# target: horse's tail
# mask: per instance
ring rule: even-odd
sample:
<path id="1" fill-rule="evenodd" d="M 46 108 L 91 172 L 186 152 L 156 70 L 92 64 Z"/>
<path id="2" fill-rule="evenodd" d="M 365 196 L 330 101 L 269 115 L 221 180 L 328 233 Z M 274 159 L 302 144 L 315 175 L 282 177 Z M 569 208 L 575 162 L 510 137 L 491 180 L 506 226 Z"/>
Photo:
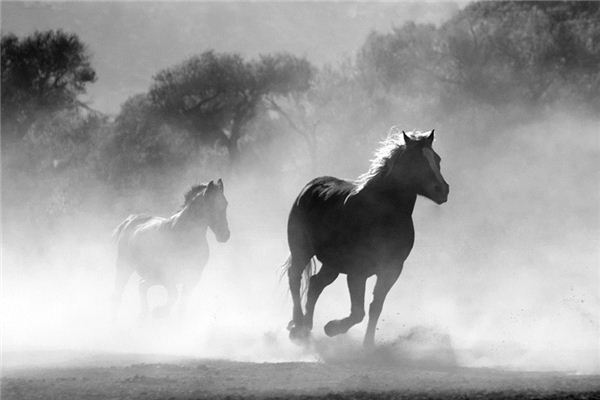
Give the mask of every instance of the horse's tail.
<path id="1" fill-rule="evenodd" d="M 308 291 L 308 286 L 309 280 L 317 271 L 317 265 L 314 257 L 312 257 L 306 265 L 304 269 L 302 274 L 302 278 L 300 290 L 301 295 L 304 300 Z M 284 277 L 292 266 L 292 259 L 290 255 L 282 265 L 281 268 L 281 273 L 280 280 Z"/>
<path id="2" fill-rule="evenodd" d="M 291 254 L 281 266 L 280 269 L 280 274 L 279 279 L 281 282 L 286 275 L 288 271 L 291 267 Z"/>

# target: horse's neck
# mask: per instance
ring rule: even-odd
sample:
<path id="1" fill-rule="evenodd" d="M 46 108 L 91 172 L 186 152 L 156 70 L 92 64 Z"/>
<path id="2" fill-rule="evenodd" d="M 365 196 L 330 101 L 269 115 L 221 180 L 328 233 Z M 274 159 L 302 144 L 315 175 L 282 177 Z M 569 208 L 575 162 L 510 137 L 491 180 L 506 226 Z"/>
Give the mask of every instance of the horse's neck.
<path id="1" fill-rule="evenodd" d="M 367 184 L 359 194 L 362 199 L 363 205 L 374 208 L 382 212 L 388 211 L 394 213 L 399 213 L 407 215 L 412 215 L 416 201 L 417 194 L 414 189 L 406 185 L 392 184 L 383 177 Z"/>
<path id="2" fill-rule="evenodd" d="M 205 232 L 208 225 L 205 217 L 199 218 L 194 217 L 188 207 L 186 207 L 170 217 L 170 225 L 173 231 L 178 233 Z"/>

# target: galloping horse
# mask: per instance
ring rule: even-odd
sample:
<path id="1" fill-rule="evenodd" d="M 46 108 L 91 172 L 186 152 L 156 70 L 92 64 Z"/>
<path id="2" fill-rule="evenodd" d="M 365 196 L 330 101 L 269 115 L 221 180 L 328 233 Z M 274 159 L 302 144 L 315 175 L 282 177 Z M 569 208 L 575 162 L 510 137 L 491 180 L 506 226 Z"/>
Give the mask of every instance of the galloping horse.
<path id="1" fill-rule="evenodd" d="M 226 214 L 227 202 L 224 193 L 222 180 L 194 186 L 186 194 L 183 208 L 169 218 L 144 215 L 131 215 L 118 226 L 114 232 L 118 245 L 116 268 L 115 290 L 113 300 L 115 314 L 125 286 L 134 270 L 141 276 L 139 288 L 141 303 L 141 314 L 144 318 L 148 313 L 147 292 L 152 285 L 161 285 L 165 287 L 168 296 L 167 303 L 154 311 L 156 317 L 169 314 L 179 295 L 182 312 L 191 290 L 195 287 L 208 260 L 209 250 L 206 238 L 207 227 L 210 227 L 219 242 L 226 242 L 230 236 Z M 182 285 L 180 294 L 177 286 Z"/>
<path id="2" fill-rule="evenodd" d="M 328 322 L 324 328 L 326 335 L 333 336 L 347 332 L 352 326 L 362 321 L 365 315 L 364 307 L 365 285 L 368 277 L 376 275 L 377 279 L 369 309 L 369 320 L 363 344 L 368 347 L 373 346 L 376 327 L 386 295 L 398 278 L 414 243 L 414 231 L 412 215 L 417 195 L 422 195 L 441 205 L 448 200 L 449 186 L 440 173 L 440 158 L 432 148 L 434 131 L 423 132 L 395 133 L 395 126 L 376 154 L 368 171 L 353 182 L 327 176 L 316 178 L 305 186 L 294 202 L 288 219 L 288 242 L 291 254 L 286 264 L 293 305 L 293 317 L 288 326 L 291 339 L 305 339 L 312 329 L 315 304 L 323 289 L 334 281 L 340 273 L 346 274 L 351 300 L 351 311 L 348 317 Z M 301 303 L 301 286 L 303 273 L 308 282 L 304 314 Z M 310 267 L 314 255 L 323 264 L 318 273 L 314 274 Z"/>

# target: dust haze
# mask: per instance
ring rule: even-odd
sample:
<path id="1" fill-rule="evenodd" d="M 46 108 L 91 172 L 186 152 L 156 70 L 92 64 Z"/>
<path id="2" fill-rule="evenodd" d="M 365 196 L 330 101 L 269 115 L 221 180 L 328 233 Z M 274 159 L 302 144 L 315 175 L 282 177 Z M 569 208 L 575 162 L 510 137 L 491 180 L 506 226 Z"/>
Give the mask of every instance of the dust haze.
<path id="1" fill-rule="evenodd" d="M 364 122 L 359 113 L 339 124 L 325 121 L 313 165 L 301 139 L 292 133 L 261 136 L 258 131 L 240 144 L 245 155 L 239 168 L 229 168 L 222 149 L 201 150 L 185 164 L 162 170 L 134 190 L 109 188 L 105 182 L 85 176 L 78 178 L 77 203 L 70 198 L 73 190 L 51 171 L 32 181 L 31 175 L 3 166 L 2 323 L 2 349 L 5 365 L 44 363 L 65 351 L 80 354 L 127 353 L 172 355 L 245 361 L 335 361 L 364 357 L 360 345 L 366 320 L 341 337 L 327 338 L 322 330 L 325 322 L 347 315 L 350 304 L 344 275 L 324 291 L 317 304 L 312 342 L 307 348 L 290 342 L 286 326 L 291 317 L 291 299 L 280 269 L 288 254 L 286 235 L 287 212 L 302 186 L 315 176 L 330 175 L 352 179 L 367 170 L 370 158 L 392 123 L 406 129 L 436 130 L 435 150 L 442 157 L 442 172 L 451 189 L 448 202 L 441 207 L 420 196 L 413 215 L 417 240 L 400 278 L 386 300 L 376 336 L 380 357 L 399 365 L 421 363 L 451 367 L 495 367 L 518 370 L 600 373 L 600 313 L 599 240 L 600 236 L 599 117 L 566 101 L 531 111 L 525 107 L 496 112 L 469 102 L 449 115 L 431 114 L 419 101 L 408 108 L 394 102 L 391 115 L 358 139 L 346 137 L 346 131 Z M 110 302 L 113 286 L 116 248 L 111 231 L 132 212 L 169 216 L 177 211 L 189 186 L 221 177 L 224 181 L 232 239 L 218 244 L 209 230 L 210 257 L 185 315 L 140 321 L 136 275 L 129 282 L 116 321 L 112 320 Z M 140 68 L 121 59 L 108 66 L 109 43 L 118 43 L 120 53 L 129 51 L 118 39 L 94 39 L 109 31 L 100 17 L 88 28 L 89 7 L 125 17 L 135 13 L 144 27 L 149 17 L 135 12 L 136 2 L 121 6 L 95 3 L 62 10 L 63 3 L 48 5 L 2 4 L 3 30 L 24 34 L 44 28 L 36 17 L 47 12 L 58 27 L 71 14 L 78 13 L 79 26 L 67 26 L 89 42 L 101 78 L 90 87 L 94 106 L 115 114 L 126 97 L 147 89 L 153 74 L 208 46 L 199 40 L 187 47 L 188 36 L 176 41 L 178 47 Z M 295 43 L 271 41 L 285 24 L 273 17 L 268 27 L 258 26 L 259 17 L 243 19 L 243 8 L 230 3 L 218 6 L 196 5 L 195 12 L 207 16 L 206 7 L 220 17 L 233 10 L 243 22 L 239 32 L 260 32 L 263 36 L 245 44 L 238 32 L 219 42 L 206 41 L 219 51 L 248 51 L 247 56 L 281 49 L 304 54 L 317 65 L 334 65 L 360 46 L 370 29 L 388 30 L 385 5 L 355 5 L 356 11 L 344 9 L 331 25 L 344 25 L 348 15 L 363 15 L 360 31 L 338 48 L 330 55 L 328 42 L 309 50 L 310 41 Z M 460 7 L 446 3 L 443 13 L 434 4 L 397 6 L 405 21 L 420 15 L 437 25 Z M 310 37 L 328 36 L 320 21 L 305 27 L 311 16 L 324 14 L 305 5 L 298 8 L 310 16 L 299 17 L 278 41 L 310 30 Z M 49 222 L 38 215 L 55 215 L 53 209 L 41 210 L 49 196 L 59 196 L 65 210 Z M 166 300 L 164 289 L 155 286 L 150 292 L 151 309 Z M 176 26 L 181 8 L 164 4 L 173 14 L 163 18 L 167 26 Z M 291 5 L 268 5 L 271 14 L 289 16 Z M 26 188 L 31 197 L 24 201 L 4 188 Z M 129 38 L 147 52 L 153 52 L 152 45 Z M 318 5 L 335 15 L 338 9 L 330 3 Z M 18 162 L 3 154 L 3 165 Z M 368 280 L 366 304 L 374 283 Z M 45 353 L 43 360 L 25 354 Z M 211 33 L 219 28 L 201 25 Z M 111 99 L 118 87 L 122 94 Z M 59 174 L 78 174 L 68 169 Z M 249 7 L 248 16 L 259 11 Z M 94 47 L 103 40 L 105 48 Z"/>

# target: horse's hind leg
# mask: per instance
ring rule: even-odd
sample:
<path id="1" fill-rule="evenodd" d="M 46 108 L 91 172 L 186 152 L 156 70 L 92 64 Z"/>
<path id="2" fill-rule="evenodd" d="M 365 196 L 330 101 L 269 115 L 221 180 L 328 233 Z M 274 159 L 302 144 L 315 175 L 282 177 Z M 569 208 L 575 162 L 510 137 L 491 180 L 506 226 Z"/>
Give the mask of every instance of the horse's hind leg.
<path id="1" fill-rule="evenodd" d="M 292 298 L 293 304 L 292 321 L 287 325 L 290 332 L 290 337 L 293 339 L 305 337 L 308 332 L 304 332 L 303 326 L 304 318 L 301 302 L 301 287 L 302 275 L 311 257 L 292 252 L 290 263 L 288 271 L 288 278 L 290 291 Z"/>
<path id="2" fill-rule="evenodd" d="M 132 268 L 120 258 L 117 258 L 116 267 L 115 282 L 114 291 L 112 297 L 112 316 L 113 320 L 116 320 L 118 312 L 119 307 L 124 289 L 128 280 L 133 272 Z"/>
<path id="3" fill-rule="evenodd" d="M 178 298 L 178 291 L 176 285 L 171 283 L 169 283 L 164 285 L 167 292 L 167 302 L 163 305 L 153 310 L 153 316 L 159 318 L 163 318 L 169 315 Z"/>
<path id="4" fill-rule="evenodd" d="M 310 277 L 306 305 L 306 311 L 303 324 L 308 330 L 312 330 L 313 322 L 314 309 L 317 301 L 324 288 L 329 285 L 338 277 L 339 273 L 333 269 L 324 264 L 318 273 Z"/>
<path id="5" fill-rule="evenodd" d="M 364 300 L 366 280 L 366 276 L 348 274 L 347 281 L 351 299 L 351 312 L 349 316 L 340 320 L 334 320 L 327 323 L 324 328 L 325 332 L 328 336 L 333 336 L 347 332 L 352 326 L 362 321 L 365 315 L 364 306 Z"/>

